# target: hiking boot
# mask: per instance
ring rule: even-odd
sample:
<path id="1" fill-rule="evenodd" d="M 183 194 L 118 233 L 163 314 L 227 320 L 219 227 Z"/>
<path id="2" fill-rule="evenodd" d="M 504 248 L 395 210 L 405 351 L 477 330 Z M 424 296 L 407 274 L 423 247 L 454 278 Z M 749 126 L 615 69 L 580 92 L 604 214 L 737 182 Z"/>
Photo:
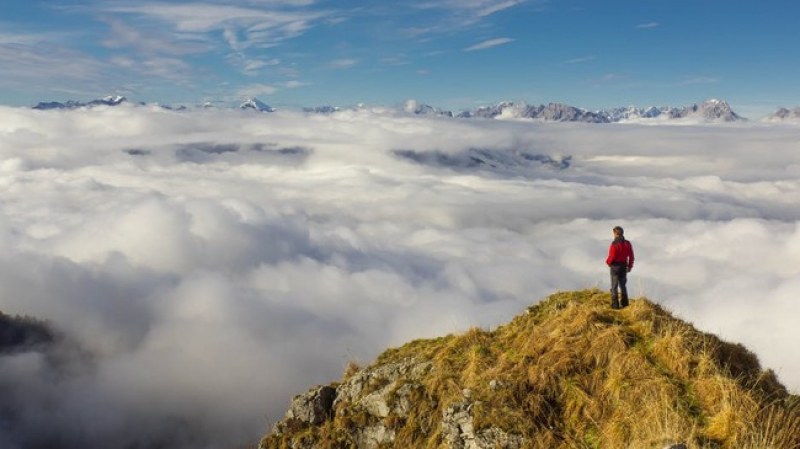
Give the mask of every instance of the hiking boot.
<path id="1" fill-rule="evenodd" d="M 616 310 L 620 310 L 621 308 L 619 304 L 620 303 L 612 303 L 611 306 L 612 309 Z"/>

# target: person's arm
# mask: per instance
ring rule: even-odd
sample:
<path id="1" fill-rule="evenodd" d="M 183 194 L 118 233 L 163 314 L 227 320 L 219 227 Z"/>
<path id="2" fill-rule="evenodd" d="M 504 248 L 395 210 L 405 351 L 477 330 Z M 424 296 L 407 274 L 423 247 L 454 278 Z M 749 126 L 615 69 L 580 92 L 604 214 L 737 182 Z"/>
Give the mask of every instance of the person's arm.
<path id="1" fill-rule="evenodd" d="M 616 254 L 615 253 L 615 249 L 616 251 L 615 245 L 612 243 L 609 248 L 609 251 L 606 263 L 609 267 L 613 261 Z"/>
<path id="2" fill-rule="evenodd" d="M 628 242 L 629 254 L 627 271 L 630 272 L 632 269 L 634 265 L 634 253 L 631 242 Z"/>

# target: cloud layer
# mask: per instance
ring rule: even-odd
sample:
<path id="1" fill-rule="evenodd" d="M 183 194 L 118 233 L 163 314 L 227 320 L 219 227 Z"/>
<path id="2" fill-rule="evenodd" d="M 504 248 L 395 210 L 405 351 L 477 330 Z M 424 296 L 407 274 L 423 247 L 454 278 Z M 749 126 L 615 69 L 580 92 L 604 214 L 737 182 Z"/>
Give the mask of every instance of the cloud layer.
<path id="1" fill-rule="evenodd" d="M 604 258 L 613 225 L 623 225 L 639 256 L 631 281 L 631 292 L 656 300 L 702 329 L 748 346 L 796 393 L 800 388 L 800 354 L 795 344 L 800 286 L 800 169 L 796 149 L 799 128 L 764 126 L 610 126 L 422 118 L 381 110 L 344 111 L 329 116 L 208 110 L 178 113 L 155 108 L 125 106 L 65 112 L 0 107 L 0 311 L 48 319 L 81 349 L 58 348 L 59 357 L 34 352 L 0 355 L 0 391 L 10 392 L 3 411 L 15 424 L 0 430 L 0 445 L 14 449 L 37 444 L 100 448 L 112 441 L 119 446 L 227 447 L 258 438 L 284 411 L 290 397 L 311 386 L 338 378 L 349 359 L 368 362 L 387 346 L 478 326 L 496 327 L 552 291 L 608 285 Z"/>

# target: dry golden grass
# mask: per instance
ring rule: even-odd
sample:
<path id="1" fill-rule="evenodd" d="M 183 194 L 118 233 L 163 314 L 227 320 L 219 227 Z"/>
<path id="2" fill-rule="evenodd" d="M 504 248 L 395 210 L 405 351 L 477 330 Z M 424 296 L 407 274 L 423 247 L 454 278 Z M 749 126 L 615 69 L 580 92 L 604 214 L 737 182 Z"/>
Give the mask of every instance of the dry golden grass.
<path id="1" fill-rule="evenodd" d="M 762 372 L 755 356 L 740 345 L 726 343 L 673 317 L 660 306 L 640 297 L 622 312 L 609 309 L 609 294 L 596 290 L 557 293 L 492 332 L 474 328 L 461 335 L 418 341 L 382 353 L 375 365 L 411 359 L 433 362 L 433 368 L 412 393 L 416 406 L 406 418 L 383 421 L 396 430 L 396 448 L 441 448 L 447 446 L 439 432 L 442 413 L 450 405 L 464 400 L 462 390 L 470 389 L 475 430 L 494 427 L 524 437 L 524 448 L 661 448 L 670 443 L 685 442 L 690 449 L 800 449 L 800 399 L 787 393 L 770 371 Z M 292 439 L 314 437 L 318 448 L 354 448 L 348 430 L 374 422 L 374 417 L 355 411 L 337 410 L 335 420 L 323 426 L 264 440 L 263 448 L 288 448 Z"/>

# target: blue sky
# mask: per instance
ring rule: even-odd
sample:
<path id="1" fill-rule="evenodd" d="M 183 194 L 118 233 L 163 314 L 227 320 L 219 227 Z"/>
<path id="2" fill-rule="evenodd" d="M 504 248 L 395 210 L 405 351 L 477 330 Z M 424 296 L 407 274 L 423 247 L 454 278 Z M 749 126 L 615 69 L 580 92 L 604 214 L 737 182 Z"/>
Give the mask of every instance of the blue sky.
<path id="1" fill-rule="evenodd" d="M 90 99 L 110 94 L 123 94 L 136 101 L 189 104 L 206 102 L 234 103 L 251 94 L 280 109 L 317 105 L 396 104 L 410 98 L 444 108 L 459 109 L 505 100 L 520 100 L 532 103 L 562 102 L 588 108 L 634 105 L 685 105 L 713 97 L 728 100 L 737 111 L 747 116 L 766 114 L 781 106 L 799 106 L 800 44 L 796 31 L 800 3 L 792 1 L 710 0 L 701 1 L 563 0 L 412 0 L 400 2 L 340 0 L 159 0 L 6 0 L 0 18 L 0 105 L 30 105 L 43 100 Z"/>

